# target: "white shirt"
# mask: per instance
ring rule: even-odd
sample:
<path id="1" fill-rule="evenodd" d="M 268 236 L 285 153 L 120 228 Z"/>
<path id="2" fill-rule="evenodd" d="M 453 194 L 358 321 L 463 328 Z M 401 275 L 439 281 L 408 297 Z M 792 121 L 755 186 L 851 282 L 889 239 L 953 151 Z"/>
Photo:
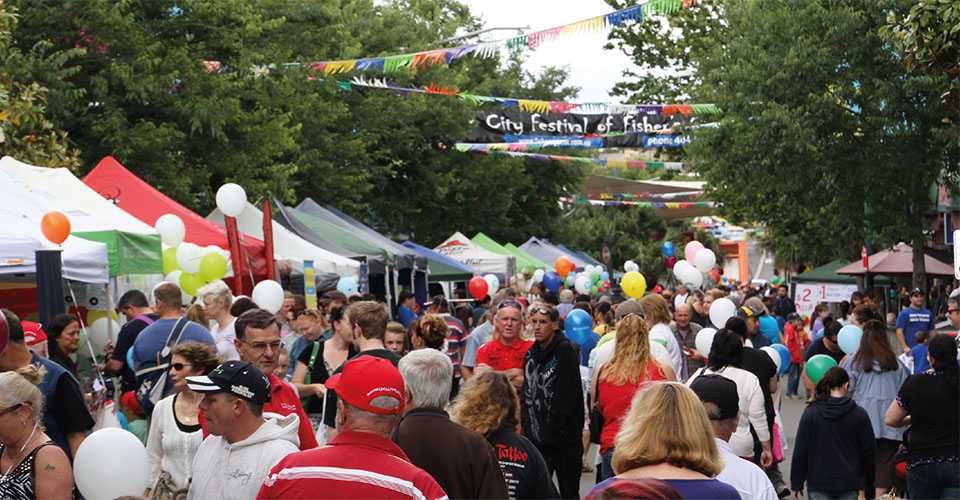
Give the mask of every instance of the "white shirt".
<path id="1" fill-rule="evenodd" d="M 741 457 L 754 457 L 754 443 L 750 431 L 751 423 L 760 441 L 770 441 L 770 433 L 767 424 L 763 397 L 757 377 L 750 372 L 736 367 L 728 366 L 718 371 L 713 371 L 707 368 L 698 371 L 685 383 L 688 387 L 696 377 L 702 374 L 717 374 L 730 379 L 736 383 L 739 400 L 740 415 L 737 429 L 730 438 L 729 443 L 734 453 Z"/>
<path id="2" fill-rule="evenodd" d="M 658 323 L 650 329 L 649 337 L 651 340 L 655 339 L 659 339 L 666 342 L 666 348 L 670 357 L 670 363 L 674 371 L 678 378 L 682 376 L 683 355 L 680 347 L 672 331 L 668 325 L 664 323 Z"/>
<path id="3" fill-rule="evenodd" d="M 234 341 L 236 337 L 235 330 L 236 317 L 229 324 L 222 328 L 218 324 L 211 332 L 215 341 L 218 357 L 225 361 L 240 360 L 239 354 L 237 353 Z"/>
<path id="4" fill-rule="evenodd" d="M 679 306 L 680 305 L 685 304 L 688 297 L 689 297 L 689 293 L 681 295 L 677 294 L 674 298 L 674 309 L 676 310 Z"/>
<path id="5" fill-rule="evenodd" d="M 778 500 L 778 495 L 771 481 L 761 468 L 754 463 L 741 458 L 735 454 L 729 444 L 719 438 L 715 438 L 718 449 L 725 462 L 725 467 L 715 479 L 733 486 L 739 492 L 742 500 Z"/>
<path id="6" fill-rule="evenodd" d="M 183 488 L 187 487 L 192 476 L 192 464 L 193 458 L 203 439 L 203 434 L 201 430 L 188 433 L 180 430 L 174 418 L 173 409 L 174 395 L 170 395 L 156 403 L 151 419 L 147 443 L 147 450 L 150 466 L 147 486 L 152 489 L 156 484 L 162 471 L 168 472 L 177 488 Z"/>

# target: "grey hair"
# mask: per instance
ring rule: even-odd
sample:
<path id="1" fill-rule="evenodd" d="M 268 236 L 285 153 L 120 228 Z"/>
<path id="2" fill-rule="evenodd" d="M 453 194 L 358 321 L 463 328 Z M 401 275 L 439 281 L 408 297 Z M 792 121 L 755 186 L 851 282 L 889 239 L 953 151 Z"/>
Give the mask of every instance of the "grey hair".
<path id="1" fill-rule="evenodd" d="M 411 395 L 413 406 L 428 408 L 443 408 L 449 403 L 453 374 L 453 364 L 446 354 L 434 349 L 420 349 L 409 353 L 399 361 L 399 370 Z"/>
<path id="2" fill-rule="evenodd" d="M 343 406 L 343 415 L 338 415 L 338 426 L 340 431 L 351 430 L 361 430 L 367 432 L 374 432 L 384 437 L 389 437 L 399 418 L 399 414 L 384 415 L 370 412 L 356 407 L 339 398 L 337 402 Z M 396 398 L 388 396 L 379 396 L 370 401 L 370 405 L 380 408 L 385 405 L 389 408 L 394 408 L 398 404 Z"/>
<path id="3" fill-rule="evenodd" d="M 226 309 L 229 309 L 232 304 L 233 300 L 232 292 L 225 282 L 219 279 L 211 282 L 199 288 L 196 296 L 202 300 L 208 295 L 212 295 L 211 300 L 223 302 Z"/>

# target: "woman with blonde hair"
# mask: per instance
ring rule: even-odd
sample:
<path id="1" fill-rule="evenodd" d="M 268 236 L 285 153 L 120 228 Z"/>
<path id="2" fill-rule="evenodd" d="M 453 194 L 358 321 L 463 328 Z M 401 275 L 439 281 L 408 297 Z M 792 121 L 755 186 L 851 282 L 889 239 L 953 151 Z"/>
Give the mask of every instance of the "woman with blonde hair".
<path id="1" fill-rule="evenodd" d="M 186 377 L 206 375 L 213 371 L 220 363 L 210 344 L 188 341 L 173 347 L 171 357 L 169 374 L 174 385 L 173 393 L 157 403 L 152 414 L 147 442 L 147 449 L 150 465 L 147 488 L 142 496 L 153 499 L 171 499 L 186 493 L 192 476 L 193 458 L 203 438 L 199 421 L 199 404 L 204 395 L 193 391 L 187 386 Z"/>
<path id="2" fill-rule="evenodd" d="M 670 354 L 671 364 L 675 374 L 682 374 L 683 355 L 680 347 L 669 325 L 672 319 L 668 303 L 664 297 L 655 293 L 651 293 L 638 300 L 645 313 L 645 318 L 649 331 L 649 338 L 664 344 Z"/>
<path id="3" fill-rule="evenodd" d="M 713 432 L 702 403 L 692 390 L 677 382 L 659 382 L 648 385 L 636 393 L 616 437 L 612 465 L 616 476 L 603 481 L 595 487 L 594 491 L 602 490 L 618 482 L 651 479 L 661 480 L 679 492 L 681 498 L 689 500 L 707 499 L 726 500 L 739 499 L 740 495 L 734 487 L 713 478 L 725 467 L 715 442 Z"/>
<path id="4" fill-rule="evenodd" d="M 205 328 L 210 329 L 210 323 L 201 305 L 195 303 L 188 308 L 185 316 L 187 320 L 192 321 L 199 324 Z"/>
<path id="5" fill-rule="evenodd" d="M 604 479 L 614 476 L 611 461 L 614 451 L 614 439 L 620 429 L 622 417 L 625 413 L 635 392 L 647 382 L 676 379 L 667 375 L 673 368 L 663 365 L 653 358 L 650 353 L 649 330 L 644 318 L 637 314 L 628 314 L 617 323 L 617 340 L 611 360 L 597 370 L 591 393 L 603 416 L 601 435 L 602 476 Z"/>
<path id="6" fill-rule="evenodd" d="M 456 422 L 484 436 L 495 449 L 504 476 L 513 479 L 507 484 L 511 500 L 530 498 L 546 499 L 559 497 L 549 473 L 545 460 L 532 442 L 520 434 L 519 404 L 515 389 L 504 374 L 488 371 L 470 379 L 460 392 L 450 408 L 451 419 Z"/>
<path id="7" fill-rule="evenodd" d="M 29 364 L 17 370 L 0 373 L 0 498 L 16 500 L 31 500 L 37 498 L 67 499 L 75 496 L 73 476 L 70 462 L 65 452 L 46 435 L 42 426 L 43 398 L 37 384 L 42 381 L 45 370 L 37 365 Z"/>

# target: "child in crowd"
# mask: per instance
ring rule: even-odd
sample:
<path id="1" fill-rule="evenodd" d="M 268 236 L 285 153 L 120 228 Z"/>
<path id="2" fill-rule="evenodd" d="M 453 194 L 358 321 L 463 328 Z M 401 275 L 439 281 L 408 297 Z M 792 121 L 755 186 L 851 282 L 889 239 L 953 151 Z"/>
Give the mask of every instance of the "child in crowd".
<path id="1" fill-rule="evenodd" d="M 798 390 L 802 361 L 803 363 L 803 351 L 810 343 L 809 336 L 803 331 L 804 320 L 798 313 L 794 312 L 788 315 L 785 319 L 784 332 L 785 344 L 790 353 L 790 365 L 787 370 L 788 378 L 786 397 L 792 399 L 799 399 Z"/>
<path id="2" fill-rule="evenodd" d="M 927 346 L 928 334 L 926 331 L 918 331 L 915 335 L 916 344 L 909 355 L 913 358 L 913 373 L 916 374 L 924 372 L 930 369 L 931 367 L 928 360 L 928 344 Z"/>
<path id="3" fill-rule="evenodd" d="M 384 342 L 385 347 L 392 352 L 398 355 L 403 355 L 406 334 L 406 330 L 400 322 L 392 321 L 387 324 Z"/>
<path id="4" fill-rule="evenodd" d="M 120 411 L 127 420 L 127 429 L 136 436 L 145 446 L 146 444 L 149 429 L 145 414 L 140 407 L 132 390 L 122 394 L 121 401 Z"/>
<path id="5" fill-rule="evenodd" d="M 287 377 L 287 373 L 290 362 L 289 352 L 285 347 L 281 347 L 278 356 L 277 364 L 273 372 L 274 376 L 281 380 L 289 382 Z"/>

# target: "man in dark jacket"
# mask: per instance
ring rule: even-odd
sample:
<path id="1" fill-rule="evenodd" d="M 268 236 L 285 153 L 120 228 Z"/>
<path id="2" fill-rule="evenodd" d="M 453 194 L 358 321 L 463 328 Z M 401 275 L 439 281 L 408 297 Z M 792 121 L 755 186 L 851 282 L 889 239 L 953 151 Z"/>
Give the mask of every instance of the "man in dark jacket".
<path id="1" fill-rule="evenodd" d="M 451 499 L 504 499 L 508 497 L 508 490 L 494 449 L 483 436 L 452 421 L 443 408 L 448 405 L 453 377 L 453 365 L 448 356 L 438 350 L 426 348 L 410 352 L 398 364 L 405 383 L 405 413 L 390 437 L 403 451 L 413 464 L 423 469 L 431 475 Z"/>
<path id="2" fill-rule="evenodd" d="M 534 303 L 530 308 L 530 321 L 536 342 L 528 351 L 524 360 L 524 381 L 521 401 L 522 405 L 521 418 L 524 435 L 534 443 L 544 457 L 551 475 L 556 471 L 561 498 L 579 498 L 579 484 L 583 446 L 581 437 L 584 423 L 584 405 L 578 358 L 573 344 L 557 329 L 559 314 L 555 307 L 541 303 Z"/>

